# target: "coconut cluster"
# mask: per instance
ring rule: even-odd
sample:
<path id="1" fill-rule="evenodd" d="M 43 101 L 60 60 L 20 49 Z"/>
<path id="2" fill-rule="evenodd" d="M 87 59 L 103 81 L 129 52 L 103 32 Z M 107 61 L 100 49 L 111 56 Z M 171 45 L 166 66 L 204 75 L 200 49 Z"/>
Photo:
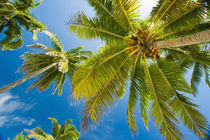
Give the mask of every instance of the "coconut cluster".
<path id="1" fill-rule="evenodd" d="M 159 58 L 160 53 L 159 48 L 155 49 L 155 48 L 150 49 L 148 48 L 144 50 L 145 53 L 148 58 Z"/>
<path id="2" fill-rule="evenodd" d="M 138 54 L 139 51 L 141 51 L 141 53 L 145 54 L 147 58 L 159 58 L 160 53 L 159 48 L 155 49 L 156 48 L 150 48 L 152 47 L 148 44 L 151 44 L 154 40 L 155 39 L 151 38 L 151 35 L 149 31 L 141 28 L 139 28 L 137 33 L 138 37 L 133 35 L 132 35 L 130 39 L 131 39 L 131 44 L 130 42 L 131 49 L 130 47 L 131 52 L 137 51 L 134 54 L 134 56 Z M 141 41 L 137 38 L 141 38 L 142 41 Z M 138 51 L 135 50 L 139 49 L 138 50 Z"/>

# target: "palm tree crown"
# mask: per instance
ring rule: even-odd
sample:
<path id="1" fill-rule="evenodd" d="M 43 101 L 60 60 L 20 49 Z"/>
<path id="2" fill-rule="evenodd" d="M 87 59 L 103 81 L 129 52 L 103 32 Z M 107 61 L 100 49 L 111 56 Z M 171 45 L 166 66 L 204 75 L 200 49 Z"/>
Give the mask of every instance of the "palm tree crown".
<path id="1" fill-rule="evenodd" d="M 98 38 L 106 42 L 105 46 L 101 48 L 97 54 L 89 59 L 86 63 L 78 68 L 73 77 L 73 88 L 74 94 L 77 100 L 81 98 L 86 99 L 86 104 L 82 112 L 83 119 L 82 124 L 83 131 L 85 131 L 89 125 L 97 123 L 102 116 L 113 103 L 124 95 L 125 89 L 128 79 L 130 88 L 127 113 L 127 117 L 130 129 L 136 132 L 135 113 L 135 107 L 140 99 L 141 115 L 147 129 L 150 116 L 154 119 L 156 125 L 165 139 L 182 139 L 183 135 L 176 124 L 180 119 L 192 131 L 201 138 L 207 136 L 207 130 L 208 124 L 206 119 L 197 109 L 198 106 L 191 101 L 184 93 L 194 94 L 196 90 L 195 84 L 199 82 L 200 75 L 196 75 L 200 69 L 204 70 L 206 77 L 206 81 L 209 85 L 209 74 L 210 58 L 208 46 L 203 48 L 203 43 L 210 42 L 209 13 L 209 3 L 205 0 L 159 0 L 158 4 L 153 9 L 149 17 L 144 20 L 139 19 L 139 0 L 88 0 L 89 4 L 95 9 L 96 13 L 95 17 L 90 18 L 81 12 L 75 15 L 69 30 L 75 34 L 82 38 L 89 39 Z M 192 84 L 190 87 L 183 76 L 193 65 L 196 68 L 192 78 Z"/>
<path id="2" fill-rule="evenodd" d="M 67 120 L 64 124 L 60 125 L 55 118 L 50 118 L 48 119 L 52 120 L 52 134 L 50 135 L 45 133 L 42 129 L 38 127 L 34 129 L 30 130 L 25 130 L 29 133 L 28 136 L 30 138 L 35 138 L 37 140 L 77 140 L 79 138 L 80 134 L 76 129 L 76 127 L 70 123 L 72 123 L 72 120 Z"/>
<path id="3" fill-rule="evenodd" d="M 36 34 L 37 30 L 43 30 L 45 27 L 45 25 L 40 22 L 33 17 L 30 11 L 31 8 L 34 8 L 38 6 L 42 1 L 38 2 L 40 3 L 35 3 L 35 1 L 33 0 L 16 0 L 12 1 L 6 0 L 0 0 L 0 33 L 3 32 L 4 32 L 5 36 L 5 38 L 0 41 L 0 45 L 3 51 L 4 50 L 11 50 L 16 49 L 21 46 L 22 46 L 23 43 L 22 38 L 22 27 L 33 32 L 35 41 L 37 39 Z"/>
<path id="4" fill-rule="evenodd" d="M 23 77 L 23 78 L 13 83 L 8 85 L 1 88 L 0 89 L 0 93 L 4 93 L 3 92 L 15 87 L 20 84 L 30 79 L 35 77 L 39 79 L 31 85 L 28 89 L 29 90 L 34 89 L 32 88 L 38 87 L 40 91 L 42 91 L 48 88 L 51 83 L 54 82 L 55 84 L 53 92 L 53 94 L 55 93 L 58 88 L 58 94 L 60 95 L 62 94 L 64 82 L 66 78 L 67 77 L 71 78 L 75 69 L 78 64 L 83 63 L 91 54 L 92 56 L 92 52 L 88 51 L 82 51 L 82 46 L 66 51 L 63 50 L 63 46 L 59 39 L 53 34 L 49 31 L 48 30 L 44 30 L 45 33 L 52 39 L 52 43 L 51 44 L 52 48 L 46 46 L 42 44 L 37 43 L 33 45 L 29 45 L 28 47 L 36 49 L 40 49 L 44 52 L 42 53 L 25 53 L 21 58 L 26 59 L 20 69 L 20 71 L 21 71 L 27 75 Z"/>

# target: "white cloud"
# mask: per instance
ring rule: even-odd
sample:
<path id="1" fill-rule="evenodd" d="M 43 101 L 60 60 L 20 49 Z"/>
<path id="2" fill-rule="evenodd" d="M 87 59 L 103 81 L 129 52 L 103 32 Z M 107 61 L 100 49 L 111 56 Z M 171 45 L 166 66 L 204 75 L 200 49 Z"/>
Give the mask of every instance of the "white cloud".
<path id="1" fill-rule="evenodd" d="M 5 93 L 4 93 L 0 95 L 0 112 L 1 114 L 6 113 L 10 113 L 18 110 L 25 111 L 26 111 L 30 110 L 33 106 L 34 105 L 29 105 L 23 102 L 19 101 L 19 98 L 10 94 L 9 92 Z"/>
<path id="2" fill-rule="evenodd" d="M 20 101 L 19 97 L 15 96 L 8 92 L 7 92 L 0 95 L 0 127 L 7 126 L 12 126 L 21 124 L 26 125 L 32 125 L 32 124 L 35 120 L 31 118 L 15 116 L 13 113 L 16 113 L 14 112 L 18 111 L 24 112 L 30 110 L 33 106 L 34 105 L 27 104 L 21 101 Z"/>
<path id="3" fill-rule="evenodd" d="M 28 118 L 15 116 L 0 116 L 0 127 L 11 126 L 16 126 L 20 124 L 31 126 L 33 123 L 34 121 L 35 123 L 35 119 Z"/>

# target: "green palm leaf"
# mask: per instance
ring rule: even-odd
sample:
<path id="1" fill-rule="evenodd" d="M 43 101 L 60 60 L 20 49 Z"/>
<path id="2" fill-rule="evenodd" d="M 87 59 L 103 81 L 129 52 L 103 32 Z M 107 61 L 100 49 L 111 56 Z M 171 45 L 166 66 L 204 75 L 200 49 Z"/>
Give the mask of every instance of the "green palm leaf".
<path id="1" fill-rule="evenodd" d="M 198 88 L 198 84 L 201 82 L 202 72 L 202 64 L 198 63 L 196 63 L 195 62 L 194 67 L 191 80 L 191 86 L 195 93 L 199 92 L 198 91 L 197 86 Z"/>
<path id="2" fill-rule="evenodd" d="M 140 5 L 140 1 L 138 0 L 113 0 L 113 6 L 115 10 L 114 9 L 114 14 L 117 15 L 118 20 L 121 21 L 121 22 L 126 28 L 135 32 L 135 27 L 133 27 L 133 24 L 137 18 L 138 16 L 139 18 L 139 12 L 138 10 L 140 6 L 138 5 Z"/>
<path id="3" fill-rule="evenodd" d="M 42 30 L 46 27 L 41 22 L 34 18 L 30 12 L 30 8 L 34 8 L 40 4 L 41 3 L 36 4 L 34 0 L 27 1 L 17 0 L 15 1 L 4 1 L 0 2 L 0 15 L 1 19 L 0 28 L 0 32 L 4 31 L 5 37 L 0 42 L 0 43 L 2 50 L 12 50 L 22 46 L 23 43 L 22 38 L 22 31 L 21 29 L 22 27 L 32 32 L 34 36 L 35 41 L 37 38 L 36 36 L 37 30 Z"/>
<path id="4" fill-rule="evenodd" d="M 106 20 L 100 20 L 97 18 L 89 18 L 84 14 L 79 12 L 77 16 L 74 16 L 73 22 L 70 26 L 69 31 L 73 32 L 72 33 L 77 35 L 78 37 L 87 39 L 87 40 L 95 38 L 98 38 L 107 42 L 109 42 L 114 39 L 119 40 L 124 40 L 125 35 L 126 35 L 129 33 L 116 25 L 116 22 L 110 22 L 108 25 Z M 113 27 L 116 27 L 115 31 L 114 29 L 113 31 Z"/>
<path id="5" fill-rule="evenodd" d="M 151 107 L 151 116 L 152 114 L 154 121 L 155 119 L 155 125 L 159 127 L 160 129 L 161 134 L 163 135 L 165 139 L 179 139 L 183 137 L 183 135 L 178 129 L 178 128 L 174 122 L 178 122 L 178 121 L 175 116 L 175 115 L 171 109 L 171 105 L 169 104 L 167 104 L 167 102 L 172 96 L 169 94 L 171 89 L 166 88 L 164 87 L 168 84 L 164 81 L 164 77 L 160 77 L 160 73 L 157 69 L 152 66 L 151 65 L 148 69 L 146 62 L 145 64 L 145 68 L 148 79 L 148 85 L 150 89 L 151 94 L 151 98 L 153 102 L 152 106 Z"/>
<path id="6" fill-rule="evenodd" d="M 30 138 L 35 138 L 37 140 L 75 140 L 79 138 L 80 134 L 77 130 L 75 126 L 71 124 L 72 122 L 71 120 L 67 120 L 66 122 L 61 125 L 59 124 L 55 118 L 50 118 L 48 119 L 52 120 L 52 125 L 53 129 L 52 131 L 52 135 L 48 134 L 45 133 L 42 129 L 38 127 L 34 129 L 30 130 L 25 130 L 29 133 L 28 136 Z"/>
<path id="7" fill-rule="evenodd" d="M 115 24 L 115 27 L 119 28 L 119 26 L 125 30 L 125 31 L 129 31 L 126 27 L 122 22 L 122 21 L 118 19 L 118 15 L 116 14 L 115 13 L 115 8 L 113 8 L 113 1 L 111 0 L 88 0 L 88 2 L 93 8 L 94 6 L 94 9 L 97 13 L 98 18 L 100 18 L 100 20 L 104 20 L 108 23 L 112 22 L 114 27 Z"/>
<path id="8" fill-rule="evenodd" d="M 85 64 L 78 68 L 73 77 L 73 91 L 76 98 L 77 99 L 83 96 L 84 97 L 89 97 L 98 93 L 100 89 L 104 87 L 104 83 L 106 83 L 112 79 L 118 71 L 120 66 L 128 60 L 127 57 L 127 49 L 125 49 L 125 45 L 113 44 L 101 48 L 100 52 L 95 56 L 90 58 Z M 117 45 L 118 47 L 115 46 Z"/>
<path id="9" fill-rule="evenodd" d="M 52 122 L 52 128 L 53 126 L 52 135 L 53 137 L 57 137 L 58 134 L 61 127 L 61 126 L 57 121 L 55 118 L 50 118 L 49 116 L 48 120 L 49 118 Z"/>
<path id="10" fill-rule="evenodd" d="M 133 132 L 137 129 L 135 122 L 135 109 L 140 99 L 141 115 L 147 128 L 148 127 L 149 115 L 148 116 L 149 104 L 151 102 L 151 115 L 155 121 L 155 125 L 159 127 L 161 132 L 165 139 L 181 139 L 184 137 L 175 123 L 179 121 L 176 116 L 180 117 L 171 102 L 176 99 L 176 103 L 181 103 L 180 111 L 184 112 L 185 116 L 183 120 L 186 125 L 196 134 L 201 137 L 205 136 L 203 126 L 200 126 L 199 121 L 205 122 L 200 114 L 198 119 L 190 118 L 195 107 L 192 103 L 192 108 L 188 108 L 191 104 L 186 97 L 181 98 L 182 95 L 177 95 L 181 92 L 192 94 L 193 91 L 184 78 L 184 74 L 192 67 L 194 63 L 198 63 L 202 65 L 202 69 L 204 69 L 204 65 L 208 67 L 210 61 L 207 49 L 203 51 L 199 50 L 198 44 L 195 45 L 183 46 L 187 44 L 192 44 L 189 40 L 202 40 L 200 35 L 203 33 L 206 41 L 209 25 L 207 12 L 209 5 L 206 4 L 206 0 L 197 1 L 179 0 L 159 0 L 158 4 L 153 10 L 150 17 L 145 20 L 138 20 L 139 4 L 139 0 L 88 0 L 89 4 L 96 10 L 96 17 L 89 18 L 82 13 L 75 16 L 74 22 L 70 27 L 70 31 L 82 38 L 89 39 L 99 38 L 107 43 L 96 55 L 92 57 L 83 65 L 79 66 L 73 77 L 73 94 L 77 99 L 85 99 L 86 104 L 82 112 L 82 127 L 85 131 L 88 126 L 97 123 L 110 106 L 116 101 L 114 100 L 122 97 L 122 92 L 117 90 L 124 90 L 124 81 L 131 79 L 127 115 L 129 126 Z M 162 57 L 167 60 L 157 59 L 158 67 L 150 62 L 150 58 L 159 58 Z M 145 53 L 149 63 L 139 60 Z M 119 79 L 115 76 L 127 75 L 124 73 L 128 73 L 127 79 L 123 78 Z M 206 71 L 206 83 L 209 83 L 207 69 Z M 161 47 L 161 43 L 169 46 L 165 48 Z M 182 37 L 186 37 L 186 41 L 182 41 Z M 172 42 L 175 46 L 171 46 L 168 42 Z M 126 64 L 125 70 L 120 70 Z M 160 50 L 160 56 L 158 47 L 164 48 Z M 176 46 L 182 46 L 178 48 L 173 48 Z M 197 115 L 200 112 L 195 111 Z M 165 65 L 164 69 L 161 64 Z"/>
<path id="11" fill-rule="evenodd" d="M 167 62 L 168 67 L 164 66 L 167 64 L 163 61 L 158 61 L 158 64 L 154 64 L 156 65 L 156 69 L 159 70 L 160 74 L 163 78 L 167 84 L 167 86 L 164 86 L 164 87 L 169 89 L 172 94 L 173 92 L 174 97 L 172 99 L 170 104 L 173 106 L 174 113 L 178 116 L 179 116 L 186 126 L 197 135 L 202 138 L 206 137 L 207 135 L 207 129 L 208 125 L 206 120 L 202 114 L 196 109 L 197 105 L 193 104 L 190 100 L 191 99 L 179 93 L 175 90 L 178 90 L 174 84 L 175 83 L 182 82 L 183 80 L 183 78 L 177 78 L 184 75 L 183 74 L 179 75 L 181 74 L 175 69 L 174 71 L 173 64 L 168 64 Z M 170 67 L 171 65 L 171 68 L 167 68 Z"/>
<path id="12" fill-rule="evenodd" d="M 82 124 L 81 122 L 82 128 L 82 132 L 84 132 L 86 131 L 88 126 L 98 123 L 98 122 L 103 115 L 110 106 L 118 99 L 124 94 L 124 90 L 128 76 L 128 73 L 124 67 L 126 67 L 126 65 L 124 65 L 124 66 L 120 68 L 120 73 L 115 74 L 115 75 L 111 80 L 106 82 L 103 87 L 99 89 L 98 93 L 94 93 L 96 94 L 88 99 L 87 98 L 86 104 L 81 113 L 82 119 Z"/>
<path id="13" fill-rule="evenodd" d="M 77 66 L 81 63 L 85 62 L 92 54 L 90 51 L 85 51 L 80 50 L 84 47 L 78 47 L 74 49 L 71 49 L 65 52 L 63 49 L 63 46 L 60 40 L 54 34 L 47 30 L 43 31 L 52 39 L 52 48 L 46 46 L 38 43 L 31 45 L 27 46 L 34 49 L 40 49 L 43 51 L 39 53 L 26 53 L 21 57 L 25 60 L 23 64 L 19 70 L 27 75 L 23 77 L 23 78 L 13 83 L 8 85 L 1 88 L 0 87 L 0 92 L 2 93 L 7 90 L 13 88 L 18 85 L 32 78 L 37 78 L 37 80 L 29 87 L 27 91 L 28 91 L 36 87 L 41 91 L 46 90 L 52 83 L 56 84 L 54 86 L 53 95 L 58 89 L 58 95 L 61 95 L 63 91 L 63 86 L 66 78 L 68 75 L 71 79 Z"/>
<path id="14" fill-rule="evenodd" d="M 210 67 L 206 65 L 202 66 L 204 67 L 205 77 L 206 84 L 209 86 L 210 89 Z"/>
<path id="15" fill-rule="evenodd" d="M 4 16 L 9 19 L 14 17 L 14 16 L 18 14 L 18 12 L 13 4 L 9 3 L 5 3 L 1 2 L 0 5 L 0 17 L 3 17 Z"/>
<path id="16" fill-rule="evenodd" d="M 204 15 L 206 14 L 205 3 L 204 1 L 200 1 L 196 3 L 195 1 L 189 1 L 183 0 L 179 1 L 175 0 L 175 1 L 168 11 L 166 13 L 161 19 L 162 22 L 164 22 L 159 24 L 161 24 L 159 28 L 160 28 L 161 31 L 164 27 L 164 33 L 168 33 L 176 31 L 176 32 L 184 30 L 188 30 L 193 28 L 197 26 L 199 24 L 203 23 L 205 17 Z M 171 2 L 166 2 L 165 5 L 164 4 L 161 6 L 166 7 L 163 9 L 167 8 L 166 6 Z M 154 16 L 160 16 L 158 14 Z M 160 14 L 163 12 L 159 13 Z"/>
<path id="17" fill-rule="evenodd" d="M 137 102 L 140 96 L 140 105 L 141 109 L 140 113 L 143 120 L 147 129 L 148 129 L 148 121 L 150 120 L 148 114 L 150 99 L 149 94 L 150 96 L 149 91 L 147 85 L 145 82 L 145 74 L 144 65 L 137 59 L 138 60 L 133 67 L 133 71 L 131 73 L 131 81 L 129 97 L 128 103 L 127 116 L 129 124 L 131 131 L 136 131 L 137 127 L 136 126 L 135 119 L 134 114 L 135 116 L 135 110 Z"/>

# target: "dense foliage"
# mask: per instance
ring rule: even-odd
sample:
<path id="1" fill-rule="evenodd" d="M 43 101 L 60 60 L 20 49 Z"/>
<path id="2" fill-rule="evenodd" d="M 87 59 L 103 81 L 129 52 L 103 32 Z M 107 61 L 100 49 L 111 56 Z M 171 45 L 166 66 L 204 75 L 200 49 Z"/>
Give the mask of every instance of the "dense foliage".
<path id="1" fill-rule="evenodd" d="M 32 16 L 31 12 L 31 8 L 36 8 L 42 1 L 38 2 L 40 3 L 35 3 L 35 0 L 13 0 L 15 1 L 7 0 L 0 0 L 0 33 L 4 32 L 4 38 L 0 40 L 0 45 L 3 51 L 4 50 L 12 50 L 22 46 L 23 44 L 22 36 L 22 32 L 23 28 L 30 31 L 34 34 L 34 38 L 35 40 L 37 39 L 36 35 L 37 31 L 41 31 L 41 30 L 45 29 L 45 25 L 43 24 Z"/>
<path id="2" fill-rule="evenodd" d="M 52 134 L 47 134 L 39 127 L 36 128 L 31 130 L 25 130 L 29 133 L 28 136 L 30 138 L 35 138 L 37 140 L 77 140 L 79 138 L 80 134 L 77 130 L 75 126 L 71 124 L 72 122 L 72 120 L 68 120 L 64 123 L 61 125 L 59 124 L 55 118 L 50 118 L 48 119 L 52 120 Z"/>
<path id="3" fill-rule="evenodd" d="M 210 59 L 209 48 L 202 44 L 187 45 L 179 47 L 168 47 L 154 46 L 153 44 L 160 41 L 176 40 L 174 39 L 190 36 L 191 40 L 198 38 L 197 33 L 204 31 L 209 32 L 210 26 L 208 12 L 209 6 L 206 0 L 201 0 L 197 1 L 191 0 L 159 0 L 158 4 L 153 9 L 149 17 L 143 20 L 139 19 L 139 14 L 140 0 L 88 0 L 89 4 L 93 7 L 96 13 L 96 17 L 88 17 L 82 11 L 73 17 L 73 21 L 70 26 L 69 31 L 84 39 L 93 39 L 97 38 L 103 40 L 106 44 L 96 55 L 92 57 L 83 65 L 78 68 L 73 77 L 73 90 L 76 100 L 81 99 L 86 99 L 86 104 L 81 113 L 83 118 L 82 123 L 82 130 L 85 131 L 89 125 L 98 123 L 101 118 L 108 108 L 120 98 L 123 97 L 128 81 L 130 88 L 127 113 L 128 122 L 131 130 L 136 131 L 137 127 L 135 121 L 135 109 L 140 100 L 140 106 L 141 116 L 147 128 L 149 120 L 153 119 L 156 125 L 165 139 L 183 139 L 183 135 L 177 124 L 180 120 L 192 131 L 201 138 L 206 137 L 208 125 L 206 118 L 198 111 L 198 106 L 192 102 L 186 94 L 190 94 L 194 95 L 198 92 L 196 86 L 200 81 L 203 72 L 206 76 L 206 82 L 209 86 L 209 73 Z M 184 75 L 194 66 L 194 70 L 192 75 L 191 86 L 186 82 Z M 176 43 L 181 44 L 178 40 Z"/>

